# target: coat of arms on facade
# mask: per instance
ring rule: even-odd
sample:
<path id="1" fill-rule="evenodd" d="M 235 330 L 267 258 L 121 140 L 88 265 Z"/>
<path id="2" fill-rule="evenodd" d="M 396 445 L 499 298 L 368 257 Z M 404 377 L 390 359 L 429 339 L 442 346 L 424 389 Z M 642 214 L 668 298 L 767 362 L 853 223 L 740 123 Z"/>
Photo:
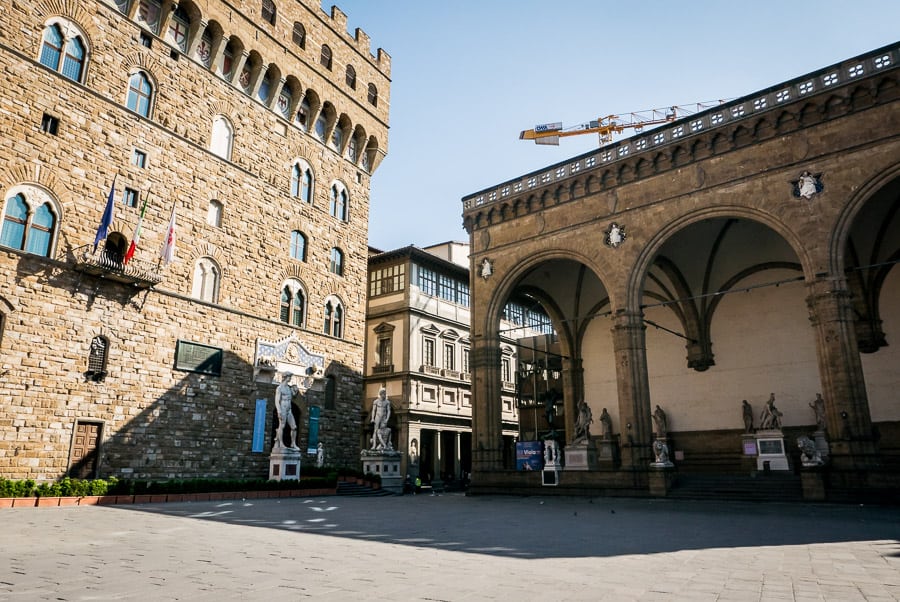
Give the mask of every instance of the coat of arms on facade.
<path id="1" fill-rule="evenodd" d="M 624 242 L 626 238 L 626 234 L 625 227 L 613 222 L 607 229 L 605 232 L 605 236 L 604 241 L 607 246 L 615 248 Z"/>
<path id="2" fill-rule="evenodd" d="M 794 197 L 810 199 L 823 190 L 824 186 L 821 180 L 822 173 L 814 174 L 808 171 L 803 171 L 797 180 L 792 181 Z"/>
<path id="3" fill-rule="evenodd" d="M 493 262 L 489 259 L 485 258 L 481 264 L 480 271 L 480 275 L 483 279 L 487 280 L 493 273 Z"/>

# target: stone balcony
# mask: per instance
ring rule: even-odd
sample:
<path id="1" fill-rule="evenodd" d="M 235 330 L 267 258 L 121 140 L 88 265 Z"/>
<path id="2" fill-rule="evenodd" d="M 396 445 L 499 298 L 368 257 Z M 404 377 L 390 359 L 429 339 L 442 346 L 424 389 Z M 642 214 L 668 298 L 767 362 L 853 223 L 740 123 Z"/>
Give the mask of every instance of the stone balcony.
<path id="1" fill-rule="evenodd" d="M 159 266 L 152 263 L 133 258 L 126 263 L 118 256 L 99 247 L 95 252 L 86 246 L 76 254 L 75 270 L 101 278 L 131 285 L 140 289 L 151 288 L 162 281 L 162 277 Z"/>

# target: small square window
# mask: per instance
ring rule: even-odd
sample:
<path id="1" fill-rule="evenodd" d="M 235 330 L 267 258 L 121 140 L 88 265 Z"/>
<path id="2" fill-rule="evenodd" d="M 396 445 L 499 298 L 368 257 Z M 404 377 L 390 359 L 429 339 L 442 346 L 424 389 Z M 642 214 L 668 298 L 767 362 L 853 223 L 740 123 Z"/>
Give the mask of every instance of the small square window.
<path id="1" fill-rule="evenodd" d="M 179 61 L 180 55 L 179 51 L 175 49 L 171 49 L 170 52 L 170 58 L 175 61 Z"/>
<path id="2" fill-rule="evenodd" d="M 58 118 L 45 113 L 44 113 L 42 117 L 41 127 L 41 131 L 55 136 L 58 134 L 59 119 Z"/>
<path id="3" fill-rule="evenodd" d="M 135 166 L 141 168 L 145 168 L 146 166 L 147 155 L 146 152 L 135 149 L 133 151 L 131 164 Z"/>
<path id="4" fill-rule="evenodd" d="M 129 207 L 137 207 L 139 199 L 139 195 L 138 191 L 130 188 L 125 187 L 123 195 L 123 204 Z"/>
<path id="5" fill-rule="evenodd" d="M 140 32 L 140 36 L 139 40 L 141 45 L 148 48 L 152 47 L 152 36 L 148 33 L 144 31 Z"/>

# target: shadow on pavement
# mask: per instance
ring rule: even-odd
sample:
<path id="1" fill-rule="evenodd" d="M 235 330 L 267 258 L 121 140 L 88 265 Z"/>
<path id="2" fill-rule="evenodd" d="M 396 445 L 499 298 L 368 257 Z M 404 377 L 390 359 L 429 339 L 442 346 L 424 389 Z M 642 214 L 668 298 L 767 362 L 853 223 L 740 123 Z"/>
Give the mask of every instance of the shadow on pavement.
<path id="1" fill-rule="evenodd" d="M 119 506 L 114 508 L 248 526 L 396 544 L 520 558 L 605 557 L 719 548 L 801 545 L 858 541 L 883 541 L 882 556 L 900 556 L 900 515 L 895 508 L 859 506 L 594 498 L 467 496 L 460 494 L 362 498 L 331 496 L 327 497 Z"/>

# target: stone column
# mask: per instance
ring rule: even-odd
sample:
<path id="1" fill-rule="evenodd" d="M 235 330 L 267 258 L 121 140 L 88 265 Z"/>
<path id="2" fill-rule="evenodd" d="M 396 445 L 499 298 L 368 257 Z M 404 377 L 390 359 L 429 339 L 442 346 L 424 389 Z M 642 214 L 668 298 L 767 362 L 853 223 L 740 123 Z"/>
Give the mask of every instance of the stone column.
<path id="1" fill-rule="evenodd" d="M 439 482 L 441 481 L 441 473 L 440 471 L 442 463 L 442 431 L 438 430 L 435 430 L 433 440 L 433 460 L 431 470 L 430 469 L 432 483 Z"/>
<path id="2" fill-rule="evenodd" d="M 826 428 L 831 446 L 831 463 L 834 468 L 853 471 L 873 466 L 873 456 L 876 452 L 862 366 L 858 349 L 850 293 L 843 278 L 818 277 L 808 285 L 809 294 L 807 300 L 811 322 L 815 330 L 818 363 L 826 410 Z"/>
<path id="3" fill-rule="evenodd" d="M 472 467 L 473 472 L 500 470 L 502 466 L 502 449 L 500 349 L 498 336 L 475 336 L 473 340 L 473 346 L 471 351 L 472 385 L 472 432 L 473 436 Z"/>
<path id="4" fill-rule="evenodd" d="M 651 408 L 646 353 L 645 326 L 641 312 L 619 311 L 613 317 L 613 343 L 616 365 L 619 416 L 621 437 L 621 460 L 623 469 L 646 470 L 653 458 L 650 446 L 652 436 L 651 417 Z"/>
<path id="5" fill-rule="evenodd" d="M 583 375 L 582 359 L 580 358 L 562 358 L 565 413 L 564 427 L 565 435 L 564 442 L 571 442 L 574 437 L 575 429 L 575 423 L 578 413 L 578 403 L 584 394 Z"/>
<path id="6" fill-rule="evenodd" d="M 461 451 L 461 433 L 456 430 L 454 440 L 454 454 L 452 474 L 453 479 L 457 481 L 460 477 Z"/>

